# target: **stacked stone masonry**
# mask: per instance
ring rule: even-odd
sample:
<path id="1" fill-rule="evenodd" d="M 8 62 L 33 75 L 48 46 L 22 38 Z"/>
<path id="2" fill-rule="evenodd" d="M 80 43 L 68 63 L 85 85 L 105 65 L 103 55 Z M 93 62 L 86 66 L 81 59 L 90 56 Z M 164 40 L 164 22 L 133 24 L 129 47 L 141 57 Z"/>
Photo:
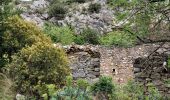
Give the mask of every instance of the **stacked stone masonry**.
<path id="1" fill-rule="evenodd" d="M 70 64 L 72 71 L 73 76 L 75 79 L 80 78 L 84 78 L 93 81 L 97 80 L 99 76 L 103 75 L 112 77 L 114 82 L 118 84 L 123 84 L 127 82 L 127 81 L 131 79 L 135 79 L 138 81 L 143 81 L 141 82 L 146 83 L 145 81 L 149 79 L 152 81 L 149 82 L 152 82 L 157 86 L 158 83 L 163 84 L 161 79 L 170 79 L 170 72 L 167 72 L 161 71 L 157 73 L 152 71 L 160 70 L 165 63 L 167 67 L 167 61 L 162 56 L 158 59 L 152 59 L 150 60 L 150 65 L 153 64 L 152 66 L 153 68 L 147 70 L 146 72 L 149 73 L 150 77 L 145 78 L 141 80 L 142 75 L 136 75 L 139 73 L 146 75 L 143 70 L 148 65 L 144 65 L 141 67 L 145 67 L 142 69 L 137 67 L 136 63 L 134 62 L 138 60 L 136 59 L 145 58 L 145 60 L 148 56 L 152 56 L 153 54 L 152 53 L 156 50 L 156 53 L 162 55 L 160 54 L 163 54 L 167 56 L 170 55 L 170 44 L 165 44 L 160 48 L 157 51 L 156 49 L 160 46 L 159 42 L 158 44 L 148 44 L 140 45 L 133 47 L 129 48 L 113 47 L 98 46 L 90 45 L 84 45 L 82 46 L 78 45 L 74 45 L 64 46 L 68 55 L 70 60 Z M 163 92 L 165 92 L 170 95 L 170 88 L 166 87 L 163 87 L 167 89 Z M 154 64 L 152 63 L 151 62 L 157 62 L 157 60 L 161 60 L 159 62 Z M 153 79 L 157 78 L 158 76 L 158 80 L 152 80 Z M 138 64 L 141 66 L 141 63 Z"/>

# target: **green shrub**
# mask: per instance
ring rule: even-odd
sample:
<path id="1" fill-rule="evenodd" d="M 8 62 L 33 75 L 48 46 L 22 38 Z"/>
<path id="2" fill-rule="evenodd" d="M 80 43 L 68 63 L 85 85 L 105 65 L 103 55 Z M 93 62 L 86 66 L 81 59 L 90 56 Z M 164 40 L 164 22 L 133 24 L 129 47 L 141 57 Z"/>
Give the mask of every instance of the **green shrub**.
<path id="1" fill-rule="evenodd" d="M 6 19 L 11 16 L 18 14 L 17 8 L 16 10 L 15 7 L 15 3 L 14 5 L 13 0 L 1 0 L 0 3 L 0 24 L 2 20 L 3 21 L 5 19 Z"/>
<path id="2" fill-rule="evenodd" d="M 63 50 L 55 47 L 51 44 L 49 44 L 45 42 L 40 42 L 35 44 L 30 47 L 24 48 L 18 53 L 14 56 L 13 55 L 13 59 L 12 63 L 9 64 L 7 68 L 9 72 L 9 74 L 15 81 L 15 89 L 20 93 L 27 94 L 25 95 L 37 96 L 37 100 L 43 93 L 44 95 L 47 91 L 46 83 L 47 84 L 55 84 L 57 88 L 64 85 L 65 78 L 68 74 L 69 76 L 69 71 L 68 62 L 65 54 Z"/>
<path id="3" fill-rule="evenodd" d="M 82 36 L 80 35 L 76 35 L 75 40 L 74 38 L 74 43 L 81 45 L 85 44 L 86 42 Z"/>
<path id="4" fill-rule="evenodd" d="M 140 84 L 133 81 L 130 81 L 126 84 L 128 85 L 125 85 L 123 89 L 124 89 L 124 93 L 128 95 L 131 99 L 132 100 L 144 100 L 145 97 L 144 92 L 144 87 Z"/>
<path id="5" fill-rule="evenodd" d="M 74 42 L 75 37 L 74 34 L 73 30 L 68 27 L 69 26 L 63 27 L 58 27 L 52 24 L 48 23 L 46 23 L 44 27 L 44 33 L 52 39 L 52 41 L 57 43 L 57 42 L 61 43 L 65 45 L 70 44 L 73 42 Z"/>
<path id="6" fill-rule="evenodd" d="M 50 98 L 53 100 L 54 98 L 54 100 L 58 99 L 56 100 L 92 100 L 90 92 L 88 88 L 89 85 L 87 81 L 82 79 L 77 80 L 77 85 L 74 85 L 73 82 L 73 78 L 69 76 L 68 78 L 67 76 L 66 84 L 67 82 L 67 86 L 66 86 L 60 90 L 56 92 L 58 93 Z"/>
<path id="7" fill-rule="evenodd" d="M 123 32 L 121 32 L 115 31 L 117 32 L 112 32 L 105 35 L 101 37 L 100 38 L 100 43 L 103 45 L 110 45 L 125 46 L 126 47 L 134 45 L 135 41 L 136 41 L 135 37 Z"/>
<path id="8" fill-rule="evenodd" d="M 162 100 L 162 98 L 157 88 L 151 83 L 149 83 L 151 84 L 147 86 L 149 86 L 148 89 L 148 95 L 144 98 L 147 100 Z"/>
<path id="9" fill-rule="evenodd" d="M 85 40 L 85 43 L 94 44 L 99 44 L 99 33 L 96 31 L 92 29 L 88 28 L 86 29 L 84 29 L 82 33 L 81 32 L 80 37 L 77 37 L 81 39 L 82 39 L 83 43 Z"/>
<path id="10" fill-rule="evenodd" d="M 99 12 L 101 8 L 101 4 L 97 3 L 92 3 L 94 4 L 90 4 L 88 10 L 90 12 L 95 13 L 93 12 L 98 13 L 99 13 Z"/>
<path id="11" fill-rule="evenodd" d="M 3 65 L 1 62 L 0 67 L 2 67 L 6 64 L 3 62 L 11 62 L 12 58 L 10 57 L 15 53 L 16 53 L 24 47 L 26 46 L 30 46 L 35 43 L 38 42 L 44 41 L 47 42 L 51 42 L 51 40 L 45 36 L 41 30 L 39 30 L 39 29 L 35 24 L 25 21 L 17 16 L 13 16 L 6 19 L 2 22 L 4 24 L 0 24 L 0 57 L 0 61 L 4 63 Z"/>
<path id="12" fill-rule="evenodd" d="M 51 4 L 49 9 L 48 13 L 50 16 L 51 17 L 55 17 L 55 18 L 60 20 L 64 18 L 66 13 L 67 13 L 67 8 L 65 7 L 66 6 L 60 3 L 53 3 L 55 4 Z"/>
<path id="13" fill-rule="evenodd" d="M 127 85 L 123 87 L 124 94 L 127 94 L 130 99 L 128 100 L 165 100 L 167 99 L 163 99 L 158 90 L 152 83 L 148 83 L 147 86 L 148 86 L 147 91 L 148 92 L 147 95 L 143 93 L 145 92 L 144 90 L 144 86 L 141 84 L 137 82 L 131 81 L 129 81 Z"/>
<path id="14" fill-rule="evenodd" d="M 112 82 L 112 78 L 111 77 L 107 77 L 103 76 L 101 77 L 100 77 L 98 82 L 94 83 L 91 88 L 92 92 L 96 95 L 98 96 L 96 97 L 100 100 L 103 100 L 104 98 L 109 99 L 109 95 L 115 94 L 114 93 L 115 91 L 115 87 L 113 83 Z"/>

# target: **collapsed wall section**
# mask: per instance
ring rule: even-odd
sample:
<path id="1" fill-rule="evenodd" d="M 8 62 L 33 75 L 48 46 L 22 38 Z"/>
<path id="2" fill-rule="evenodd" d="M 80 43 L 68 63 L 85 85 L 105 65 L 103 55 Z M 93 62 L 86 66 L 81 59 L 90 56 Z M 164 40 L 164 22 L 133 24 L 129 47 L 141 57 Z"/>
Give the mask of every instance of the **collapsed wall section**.
<path id="1" fill-rule="evenodd" d="M 156 86 L 160 93 L 161 93 L 167 96 L 170 96 L 170 88 L 169 83 L 167 83 L 169 79 L 170 82 L 170 69 L 166 66 L 168 66 L 167 63 L 167 59 L 168 55 L 164 54 L 155 53 L 151 55 L 151 56 L 143 58 L 137 58 L 134 62 L 134 74 L 135 80 L 143 84 L 145 88 L 145 92 L 147 95 L 148 91 L 148 87 L 149 88 L 151 83 L 155 86 Z"/>

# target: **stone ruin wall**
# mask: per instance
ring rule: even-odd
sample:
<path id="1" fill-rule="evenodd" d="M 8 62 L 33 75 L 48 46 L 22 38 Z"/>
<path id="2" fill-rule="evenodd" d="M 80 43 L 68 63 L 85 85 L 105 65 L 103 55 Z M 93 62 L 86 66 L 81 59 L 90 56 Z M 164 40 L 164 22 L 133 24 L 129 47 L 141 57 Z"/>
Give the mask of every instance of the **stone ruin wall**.
<path id="1" fill-rule="evenodd" d="M 170 79 L 170 69 L 168 69 L 166 63 L 168 62 L 166 62 L 168 57 L 166 56 L 168 56 L 165 52 L 165 54 L 154 53 L 152 56 L 145 58 L 139 58 L 134 61 L 134 70 L 135 68 L 134 74 L 135 80 L 141 83 L 146 87 L 144 87 L 145 89 L 145 94 L 149 93 L 147 91 L 149 87 L 151 87 L 150 83 L 151 83 L 158 88 L 158 89 L 161 93 L 166 95 L 170 97 L 170 87 L 166 81 Z"/>
<path id="2" fill-rule="evenodd" d="M 153 56 L 154 59 L 147 59 L 148 56 L 152 56 L 151 53 L 157 49 L 160 45 L 158 44 L 145 44 L 143 45 L 139 45 L 131 48 L 111 47 L 98 46 L 90 45 L 82 45 L 84 46 L 77 45 L 73 45 L 63 47 L 65 48 L 70 60 L 70 65 L 72 70 L 72 74 L 74 78 L 74 79 L 81 78 L 87 79 L 92 82 L 93 82 L 98 79 L 99 76 L 103 75 L 112 77 L 114 82 L 118 84 L 122 84 L 126 83 L 129 79 L 134 79 L 142 83 L 147 86 L 146 82 L 147 83 L 151 82 L 158 87 L 159 91 L 160 91 L 168 95 L 170 95 L 170 87 L 166 86 L 165 87 L 164 80 L 166 79 L 170 79 L 170 72 L 166 72 L 162 70 L 165 68 L 161 67 L 167 62 L 165 58 L 164 60 L 164 55 L 162 58 L 161 54 L 163 54 L 167 56 L 170 55 L 170 44 L 164 44 L 161 48 L 156 51 L 159 55 L 157 56 Z M 146 59 L 149 61 L 145 64 L 143 64 L 144 60 L 142 60 L 138 62 L 139 59 Z M 144 67 L 151 66 L 150 68 L 145 71 L 143 70 L 146 69 L 142 67 Z M 155 61 L 158 62 L 160 63 L 156 63 L 154 64 L 150 62 L 155 62 Z"/>
<path id="3" fill-rule="evenodd" d="M 71 46 L 73 47 L 71 47 L 66 51 L 68 55 L 68 57 L 70 61 L 70 67 L 72 71 L 72 75 L 74 79 L 82 78 L 86 79 L 91 82 L 94 82 L 100 75 L 100 53 L 96 51 L 92 51 L 90 48 Z"/>

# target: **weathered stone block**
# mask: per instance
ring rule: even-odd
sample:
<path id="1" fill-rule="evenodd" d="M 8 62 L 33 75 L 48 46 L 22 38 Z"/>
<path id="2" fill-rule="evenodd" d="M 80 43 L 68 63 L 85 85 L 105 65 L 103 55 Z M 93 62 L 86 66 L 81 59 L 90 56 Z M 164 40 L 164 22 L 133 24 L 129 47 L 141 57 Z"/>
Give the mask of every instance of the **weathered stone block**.
<path id="1" fill-rule="evenodd" d="M 141 69 L 139 68 L 135 68 L 133 69 L 134 73 L 142 72 L 141 71 Z"/>

